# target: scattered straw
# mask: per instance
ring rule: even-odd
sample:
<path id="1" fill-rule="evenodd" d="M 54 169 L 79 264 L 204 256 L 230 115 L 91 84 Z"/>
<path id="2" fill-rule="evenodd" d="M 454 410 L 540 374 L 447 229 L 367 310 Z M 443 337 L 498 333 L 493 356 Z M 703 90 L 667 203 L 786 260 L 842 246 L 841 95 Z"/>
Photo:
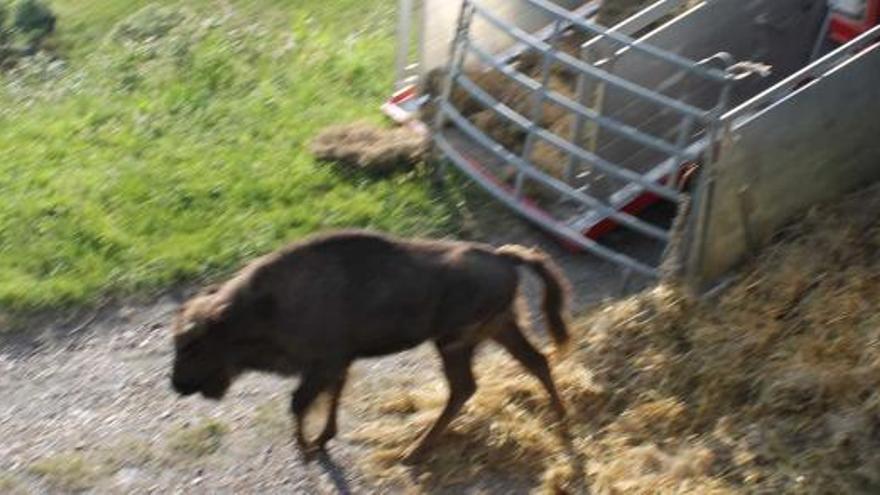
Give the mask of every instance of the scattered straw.
<path id="1" fill-rule="evenodd" d="M 334 162 L 341 165 L 378 174 L 382 174 L 409 169 L 422 160 L 426 149 L 426 141 L 424 137 L 406 127 L 386 128 L 367 122 L 357 122 L 349 124 L 332 126 L 322 131 L 311 143 L 311 152 L 320 160 Z"/>
<path id="2" fill-rule="evenodd" d="M 880 316 L 877 310 L 880 289 L 880 185 L 850 198 L 836 206 L 814 210 L 770 247 L 716 301 L 692 302 L 673 286 L 660 286 L 636 296 L 601 308 L 580 323 L 573 352 L 554 366 L 554 375 L 571 412 L 566 428 L 556 425 L 541 387 L 505 355 L 492 353 L 476 362 L 479 390 L 430 458 L 422 465 L 408 470 L 398 463 L 400 454 L 437 415 L 447 395 L 442 381 L 411 385 L 407 396 L 379 395 L 376 403 L 364 400 L 367 422 L 354 436 L 374 453 L 367 460 L 367 473 L 393 487 L 411 483 L 428 492 L 439 486 L 472 485 L 496 472 L 545 493 L 860 493 L 880 492 Z"/>

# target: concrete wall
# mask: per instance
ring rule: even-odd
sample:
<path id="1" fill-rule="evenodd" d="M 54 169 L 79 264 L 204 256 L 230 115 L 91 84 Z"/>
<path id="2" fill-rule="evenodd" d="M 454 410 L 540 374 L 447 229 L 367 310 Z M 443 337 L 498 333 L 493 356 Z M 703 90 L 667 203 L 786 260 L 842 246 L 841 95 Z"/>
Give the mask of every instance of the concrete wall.
<path id="1" fill-rule="evenodd" d="M 720 160 L 709 170 L 703 171 L 695 200 L 694 222 L 686 238 L 685 266 L 689 281 L 698 289 L 705 289 L 770 240 L 771 236 L 787 223 L 796 219 L 812 205 L 834 199 L 850 191 L 880 179 L 880 47 L 875 46 L 734 130 L 731 142 L 723 148 Z M 705 232 L 701 235 L 697 225 L 704 218 Z"/>

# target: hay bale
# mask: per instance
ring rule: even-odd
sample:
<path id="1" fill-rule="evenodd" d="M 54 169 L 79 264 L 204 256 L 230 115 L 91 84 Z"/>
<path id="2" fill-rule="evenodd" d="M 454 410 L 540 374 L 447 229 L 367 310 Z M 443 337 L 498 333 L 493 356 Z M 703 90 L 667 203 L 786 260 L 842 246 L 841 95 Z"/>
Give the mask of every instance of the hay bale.
<path id="1" fill-rule="evenodd" d="M 526 134 L 523 129 L 490 109 L 486 108 L 462 88 L 456 86 L 450 94 L 450 102 L 477 127 L 511 152 L 518 154 L 522 152 Z M 535 94 L 498 71 L 484 71 L 472 70 L 466 74 L 477 85 L 498 101 L 521 115 L 531 119 L 534 114 Z M 566 139 L 570 138 L 574 118 L 568 110 L 546 99 L 542 104 L 541 115 L 537 122 L 540 126 Z M 535 144 L 532 158 L 538 167 L 558 179 L 563 178 L 567 157 L 555 147 L 539 139 Z M 563 71 L 555 67 L 548 80 L 547 86 L 550 90 L 572 99 L 574 98 L 574 81 Z M 438 95 L 442 90 L 444 73 L 441 68 L 430 72 L 420 83 L 421 94 Z M 526 52 L 519 60 L 519 69 L 533 78 L 541 80 L 540 60 Z M 528 184 L 526 194 L 542 199 L 554 198 L 546 188 Z M 420 119 L 432 124 L 436 112 L 434 102 L 430 101 L 420 110 Z M 506 166 L 501 174 L 501 179 L 510 183 L 515 175 L 515 166 Z"/>
<path id="2" fill-rule="evenodd" d="M 474 126 L 482 130 L 500 144 L 512 152 L 517 154 L 521 153 L 524 140 L 525 132 L 519 127 L 512 124 L 492 110 L 484 110 L 471 115 L 470 120 Z"/>
<path id="3" fill-rule="evenodd" d="M 382 174 L 411 169 L 422 160 L 427 149 L 427 142 L 425 137 L 405 127 L 387 128 L 366 122 L 353 123 L 328 127 L 317 135 L 310 144 L 310 150 L 317 159 L 336 163 L 343 166 L 378 174 Z"/>
<path id="4" fill-rule="evenodd" d="M 532 151 L 531 160 L 539 169 L 551 176 L 560 180 L 564 179 L 565 171 L 569 160 L 568 155 L 556 146 L 542 139 L 538 139 L 536 142 Z M 554 134 L 566 140 L 570 140 L 573 130 L 575 120 L 573 116 L 569 115 L 553 123 L 548 130 Z"/>
<path id="5" fill-rule="evenodd" d="M 512 81 L 499 71 L 467 70 L 464 74 L 475 84 L 498 100 L 503 102 L 516 101 L 527 96 L 528 92 L 520 85 Z M 467 117 L 484 110 L 483 105 L 468 92 L 459 86 L 455 86 L 450 94 L 450 103 L 463 115 Z M 427 73 L 419 82 L 419 94 L 430 96 L 432 100 L 442 94 L 447 73 L 444 68 L 437 68 Z M 420 119 L 427 123 L 431 123 L 436 112 L 433 101 L 430 101 L 420 109 Z"/>
<path id="6" fill-rule="evenodd" d="M 516 90 L 496 93 L 492 93 L 500 101 L 518 113 L 530 119 L 534 116 L 535 99 L 534 94 L 516 83 L 511 83 L 517 86 Z M 541 126 L 548 129 L 562 119 L 570 115 L 570 111 L 552 102 L 545 99 L 542 105 L 541 116 L 538 122 Z M 550 90 L 572 99 L 574 95 L 573 87 L 564 79 L 556 75 L 551 75 L 546 86 Z"/>
<path id="7" fill-rule="evenodd" d="M 498 71 L 468 70 L 465 74 L 469 79 L 499 102 L 527 117 L 532 117 L 534 103 L 533 93 L 527 88 Z M 461 87 L 456 86 L 450 94 L 450 103 L 465 117 L 485 110 L 484 106 Z M 445 69 L 433 69 L 419 82 L 419 94 L 435 97 L 442 93 L 445 75 Z M 574 98 L 574 84 L 562 73 L 553 73 L 548 81 L 547 87 L 552 90 L 570 98 Z M 567 109 L 546 101 L 542 110 L 543 115 L 540 121 L 546 128 L 567 114 Z M 436 112 L 430 100 L 420 111 L 420 119 L 430 124 Z M 539 68 L 524 70 L 529 76 L 538 80 L 541 79 Z"/>

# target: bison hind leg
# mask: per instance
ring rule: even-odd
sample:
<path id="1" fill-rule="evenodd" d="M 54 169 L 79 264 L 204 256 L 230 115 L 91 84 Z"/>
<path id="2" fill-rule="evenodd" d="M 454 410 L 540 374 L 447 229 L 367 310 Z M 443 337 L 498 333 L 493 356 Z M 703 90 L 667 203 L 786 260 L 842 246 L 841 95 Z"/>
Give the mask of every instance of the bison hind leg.
<path id="1" fill-rule="evenodd" d="M 541 382 L 550 397 L 551 405 L 561 421 L 566 415 L 566 409 L 562 400 L 559 395 L 550 371 L 546 357 L 532 345 L 523 334 L 518 325 L 512 324 L 492 337 L 500 345 L 516 360 Z"/>
<path id="2" fill-rule="evenodd" d="M 452 420 L 458 415 L 464 405 L 476 391 L 476 383 L 472 371 L 473 345 L 456 343 L 445 347 L 439 347 L 439 352 L 441 356 L 444 370 L 448 383 L 450 391 L 447 403 L 435 423 L 424 433 L 419 441 L 404 457 L 404 463 L 414 463 L 420 461 L 433 445 Z"/>

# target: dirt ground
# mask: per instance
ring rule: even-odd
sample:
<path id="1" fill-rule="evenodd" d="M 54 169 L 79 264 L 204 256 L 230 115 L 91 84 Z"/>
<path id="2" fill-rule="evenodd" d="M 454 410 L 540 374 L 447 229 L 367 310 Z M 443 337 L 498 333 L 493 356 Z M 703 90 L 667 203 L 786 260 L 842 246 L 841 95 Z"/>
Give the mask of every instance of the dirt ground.
<path id="1" fill-rule="evenodd" d="M 409 388 L 443 386 L 438 361 L 428 345 L 391 357 L 356 363 L 343 400 L 340 433 L 329 449 L 330 456 L 306 465 L 293 447 L 288 409 L 289 394 L 296 383 L 262 375 L 249 375 L 238 381 L 225 401 L 216 404 L 199 398 L 180 399 L 171 391 L 168 376 L 172 356 L 168 329 L 173 313 L 188 291 L 176 291 L 146 304 L 116 304 L 92 314 L 57 315 L 35 320 L 26 330 L 0 335 L 0 473 L 0 493 L 62 493 L 82 491 L 98 493 L 250 493 L 272 491 L 300 493 L 373 493 L 399 490 L 377 485 L 358 466 L 368 447 L 352 440 L 351 434 L 366 411 L 362 401 Z M 497 244 L 514 242 L 545 247 L 562 264 L 576 290 L 576 308 L 582 309 L 616 293 L 620 287 L 617 269 L 592 257 L 565 252 L 553 241 L 487 202 L 476 226 L 471 225 L 471 236 Z M 527 492 L 541 481 L 517 479 L 514 473 L 488 473 L 448 486 L 437 486 L 425 480 L 433 467 L 430 463 L 410 470 L 413 491 L 431 493 Z M 535 301 L 535 281 L 527 278 L 526 293 Z M 546 342 L 542 329 L 531 334 L 536 341 Z M 488 345 L 483 353 L 499 352 Z"/>
<path id="2" fill-rule="evenodd" d="M 356 363 L 342 403 L 339 437 L 330 444 L 329 455 L 307 464 L 293 447 L 287 400 L 296 383 L 264 375 L 250 375 L 237 382 L 224 402 L 215 403 L 196 398 L 180 399 L 171 391 L 168 376 L 172 356 L 168 328 L 174 312 L 188 291 L 182 289 L 145 303 L 113 304 L 94 313 L 52 314 L 31 322 L 25 330 L 0 335 L 0 493 L 266 493 L 398 493 L 401 487 L 381 486 L 360 469 L 360 459 L 368 453 L 368 447 L 351 439 L 359 418 L 368 413 L 359 403 L 366 399 L 408 388 L 433 387 L 443 382 L 438 361 L 429 345 L 385 358 Z M 617 267 L 588 255 L 572 253 L 497 207 L 484 202 L 470 230 L 473 239 L 499 245 L 513 242 L 544 247 L 559 261 L 575 289 L 574 310 L 578 312 L 609 297 L 644 288 L 643 279 L 622 287 Z M 430 481 L 431 463 L 410 469 L 411 493 L 528 493 L 542 481 L 524 479 L 513 473 L 486 473 L 460 480 L 453 486 L 439 486 Z M 534 280 L 528 279 L 524 290 L 532 303 L 538 295 Z M 654 247 L 635 244 L 635 250 L 650 254 Z M 633 244 L 631 239 L 612 237 L 611 242 Z M 534 339 L 545 343 L 543 331 L 531 333 Z M 626 5 L 608 14 L 609 20 L 630 6 Z M 488 345 L 482 354 L 500 352 Z"/>

